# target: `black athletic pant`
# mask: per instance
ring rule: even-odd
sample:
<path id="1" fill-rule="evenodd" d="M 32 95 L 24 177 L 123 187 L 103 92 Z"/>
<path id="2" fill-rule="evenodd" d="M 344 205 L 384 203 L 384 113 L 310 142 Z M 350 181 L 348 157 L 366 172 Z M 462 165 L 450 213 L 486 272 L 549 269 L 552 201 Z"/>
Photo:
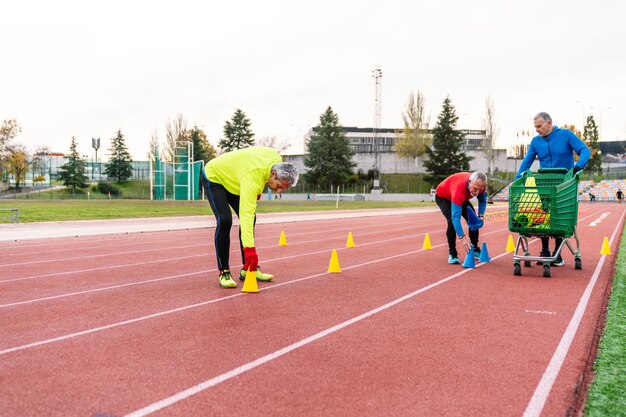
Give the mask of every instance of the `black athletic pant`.
<path id="1" fill-rule="evenodd" d="M 542 247 L 542 252 L 540 256 L 545 257 L 553 256 L 550 251 L 549 246 L 550 237 L 541 237 Z M 564 239 L 561 237 L 556 237 L 555 240 L 555 251 L 553 252 L 554 254 Z"/>
<path id="2" fill-rule="evenodd" d="M 230 240 L 230 233 L 232 226 L 232 218 L 231 207 L 239 218 L 239 209 L 240 197 L 229 192 L 221 184 L 209 181 L 203 172 L 201 176 L 201 183 L 213 212 L 216 218 L 215 243 L 218 267 L 219 271 L 230 270 L 229 262 Z M 239 238 L 242 261 L 242 265 L 245 260 L 241 238 L 241 226 L 239 229 Z M 254 220 L 254 225 L 256 222 L 256 214 Z"/>
<path id="3" fill-rule="evenodd" d="M 447 229 L 446 233 L 449 249 L 449 254 L 455 257 L 459 257 L 456 248 L 456 239 L 457 235 L 452 222 L 451 201 L 445 199 L 435 195 L 435 200 L 441 211 L 447 221 Z M 469 230 L 469 235 L 470 241 L 475 248 L 478 248 L 479 232 L 478 230 Z M 467 207 L 474 208 L 470 201 L 463 203 L 462 208 L 462 216 L 467 222 Z"/>

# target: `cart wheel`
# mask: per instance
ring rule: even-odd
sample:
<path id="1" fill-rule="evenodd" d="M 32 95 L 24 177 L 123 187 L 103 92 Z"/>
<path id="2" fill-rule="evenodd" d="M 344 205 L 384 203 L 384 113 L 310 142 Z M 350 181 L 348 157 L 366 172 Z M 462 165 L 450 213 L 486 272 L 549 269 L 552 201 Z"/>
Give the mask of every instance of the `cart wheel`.
<path id="1" fill-rule="evenodd" d="M 552 276 L 551 275 L 550 266 L 544 264 L 543 267 L 543 277 L 544 277 L 548 278 Z"/>
<path id="2" fill-rule="evenodd" d="M 526 260 L 525 262 L 524 260 L 524 266 L 527 267 L 531 267 L 531 261 Z"/>
<path id="3" fill-rule="evenodd" d="M 520 276 L 522 275 L 521 270 L 521 265 L 518 263 L 514 263 L 514 275 L 516 276 Z"/>
<path id="4" fill-rule="evenodd" d="M 577 270 L 581 270 L 582 268 L 582 260 L 579 258 L 575 258 L 575 269 Z"/>

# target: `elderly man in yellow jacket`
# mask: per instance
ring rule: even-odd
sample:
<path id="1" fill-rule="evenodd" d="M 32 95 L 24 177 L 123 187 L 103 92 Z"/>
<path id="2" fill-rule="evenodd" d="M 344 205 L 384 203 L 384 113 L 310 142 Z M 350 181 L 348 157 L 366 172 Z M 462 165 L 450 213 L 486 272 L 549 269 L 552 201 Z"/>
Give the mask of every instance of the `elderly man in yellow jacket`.
<path id="1" fill-rule="evenodd" d="M 254 241 L 257 202 L 266 185 L 273 191 L 280 194 L 285 190 L 296 185 L 300 175 L 293 164 L 282 162 L 282 158 L 276 150 L 268 147 L 250 147 L 223 154 L 207 163 L 202 175 L 201 182 L 216 219 L 215 243 L 219 273 L 219 283 L 224 288 L 233 288 L 237 286 L 230 271 L 229 257 L 230 245 L 230 232 L 232 225 L 231 207 L 240 219 L 239 236 L 243 265 L 238 278 L 243 281 L 248 270 L 256 270 L 256 276 L 258 281 L 271 281 L 274 275 L 263 273 L 260 269 Z"/>

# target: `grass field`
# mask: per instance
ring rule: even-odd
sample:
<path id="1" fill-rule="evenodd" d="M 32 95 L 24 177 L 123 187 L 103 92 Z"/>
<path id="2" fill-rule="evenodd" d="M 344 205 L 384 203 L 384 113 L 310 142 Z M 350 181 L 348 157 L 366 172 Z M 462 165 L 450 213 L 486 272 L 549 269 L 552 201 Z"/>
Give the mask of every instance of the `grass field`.
<path id="1" fill-rule="evenodd" d="M 132 200 L 103 199 L 89 200 L 31 200 L 13 199 L 11 200 L 0 200 L 0 208 L 20 208 L 20 222 L 37 222 L 75 220 L 89 220 L 152 217 L 186 216 L 193 215 L 208 215 L 212 213 L 207 201 L 168 201 Z M 258 205 L 257 213 L 332 210 L 336 210 L 336 201 L 265 201 L 261 200 Z M 339 210 L 408 207 L 427 206 L 435 203 L 407 202 L 389 202 L 341 201 L 338 206 Z"/>
<path id="2" fill-rule="evenodd" d="M 610 300 L 608 305 L 606 326 L 601 341 L 594 367 L 595 377 L 589 391 L 584 415 L 589 417 L 626 416 L 626 238 L 622 237 L 616 263 L 616 268 Z"/>

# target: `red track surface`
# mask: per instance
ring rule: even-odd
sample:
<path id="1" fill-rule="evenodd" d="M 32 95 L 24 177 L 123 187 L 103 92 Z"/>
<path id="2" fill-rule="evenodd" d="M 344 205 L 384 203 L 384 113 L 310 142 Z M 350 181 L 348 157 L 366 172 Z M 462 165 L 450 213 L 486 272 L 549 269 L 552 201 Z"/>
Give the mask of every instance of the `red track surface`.
<path id="1" fill-rule="evenodd" d="M 492 261 L 470 269 L 448 265 L 443 218 L 439 212 L 417 214 L 258 225 L 257 246 L 263 269 L 276 274 L 275 283 L 260 283 L 258 295 L 218 287 L 211 229 L 23 241 L 0 243 L 0 413 L 1 417 L 52 416 L 355 416 L 512 416 L 563 415 L 580 404 L 577 394 L 588 365 L 613 266 L 625 209 L 618 205 L 580 204 L 578 230 L 584 269 L 574 270 L 572 254 L 565 253 L 566 266 L 552 269 L 552 278 L 543 278 L 541 267 L 522 268 L 523 277 L 513 276 L 512 254 L 504 252 L 510 234 L 505 216 L 487 222 L 480 235 L 487 244 Z M 342 272 L 327 273 L 332 249 L 337 249 Z M 605 235 L 611 241 L 612 256 L 599 255 Z M 433 250 L 422 250 L 425 232 L 429 234 Z M 352 231 L 356 247 L 345 248 L 347 234 Z M 230 252 L 233 269 L 240 264 L 238 252 Z M 288 246 L 278 246 L 281 229 L 285 231 Z M 605 213 L 610 213 L 594 227 L 589 224 Z M 539 242 L 533 242 L 530 250 L 539 252 Z M 238 246 L 234 227 L 233 250 Z"/>

